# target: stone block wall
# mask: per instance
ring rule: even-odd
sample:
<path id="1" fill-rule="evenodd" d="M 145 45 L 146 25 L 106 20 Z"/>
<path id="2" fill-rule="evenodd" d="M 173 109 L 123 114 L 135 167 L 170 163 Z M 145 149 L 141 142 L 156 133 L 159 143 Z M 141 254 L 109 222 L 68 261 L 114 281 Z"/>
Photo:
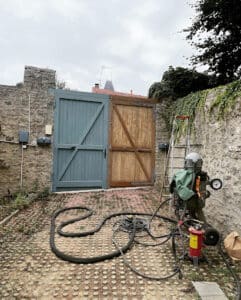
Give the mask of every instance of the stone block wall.
<path id="1" fill-rule="evenodd" d="M 194 124 L 195 129 L 192 134 L 191 139 L 191 144 L 201 144 L 198 148 L 192 147 L 191 151 L 199 152 L 202 156 L 204 161 L 203 170 L 207 171 L 211 178 L 220 178 L 223 182 L 223 188 L 218 191 L 214 191 L 210 187 L 211 197 L 206 200 L 205 214 L 208 221 L 225 234 L 236 229 L 241 235 L 241 98 L 237 98 L 235 106 L 229 114 L 223 119 L 218 119 L 216 110 L 210 116 L 210 106 L 217 96 L 214 90 L 210 90 L 207 96 L 203 111 L 197 112 Z M 165 121 L 163 117 L 163 104 L 157 104 L 157 114 L 159 114 L 159 120 L 157 120 L 157 145 L 161 139 L 166 141 L 166 134 Z M 157 148 L 157 161 L 156 166 L 157 172 L 163 168 L 162 161 L 158 159 L 161 154 Z M 161 185 L 161 176 L 157 176 L 157 182 Z M 161 131 L 164 130 L 164 135 Z"/>
<path id="2" fill-rule="evenodd" d="M 37 138 L 45 136 L 45 125 L 53 125 L 53 117 L 54 97 L 50 94 L 50 89 L 55 87 L 55 71 L 48 69 L 43 69 L 34 67 L 26 66 L 24 74 L 24 82 L 13 86 L 0 85 L 0 180 L 0 196 L 4 196 L 8 191 L 15 192 L 21 189 L 28 191 L 40 191 L 47 187 L 50 188 L 51 184 L 52 162 L 52 146 L 37 146 Z M 19 142 L 19 130 L 29 131 L 29 141 L 27 147 L 23 149 Z"/>
<path id="3" fill-rule="evenodd" d="M 161 190 L 162 181 L 164 180 L 164 176 L 166 161 L 166 152 L 162 150 L 159 149 L 160 144 L 162 144 L 169 143 L 170 135 L 170 128 L 168 127 L 167 120 L 164 118 L 168 115 L 170 108 L 169 101 L 168 99 L 164 99 L 161 103 L 157 103 L 156 106 L 156 146 L 155 151 L 156 155 L 155 160 L 155 170 L 156 178 L 155 183 L 156 187 L 160 188 Z"/>
<path id="4" fill-rule="evenodd" d="M 211 91 L 207 98 L 203 115 L 200 111 L 195 120 L 196 134 L 192 136 L 194 141 L 203 143 L 203 147 L 201 147 L 200 154 L 203 156 L 204 164 L 203 168 L 208 171 L 211 178 L 220 178 L 223 182 L 223 188 L 218 191 L 214 191 L 210 188 L 212 196 L 207 201 L 205 211 L 209 221 L 219 228 L 223 229 L 225 233 L 236 230 L 241 234 L 241 98 L 238 99 L 234 108 L 227 116 L 224 120 L 217 120 L 217 111 L 209 116 L 209 108 L 216 95 Z"/>

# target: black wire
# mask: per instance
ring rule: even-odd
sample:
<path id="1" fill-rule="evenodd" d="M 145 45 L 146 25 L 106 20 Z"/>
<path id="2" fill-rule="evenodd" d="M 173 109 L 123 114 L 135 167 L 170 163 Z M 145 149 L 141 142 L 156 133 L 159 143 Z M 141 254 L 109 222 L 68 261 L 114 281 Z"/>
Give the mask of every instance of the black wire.
<path id="1" fill-rule="evenodd" d="M 142 213 L 138 213 L 128 212 L 111 214 L 104 218 L 100 223 L 95 229 L 83 232 L 64 232 L 63 228 L 70 224 L 74 223 L 87 218 L 93 214 L 92 210 L 86 207 L 79 206 L 77 207 L 73 207 L 61 209 L 54 213 L 51 220 L 50 243 L 51 249 L 57 257 L 70 262 L 83 264 L 86 263 L 94 263 L 122 255 L 123 260 L 126 265 L 135 273 L 140 276 L 147 279 L 154 280 L 163 280 L 168 279 L 172 277 L 181 272 L 180 268 L 176 267 L 174 268 L 174 272 L 169 275 L 162 277 L 148 276 L 140 272 L 131 266 L 127 261 L 123 255 L 133 244 L 136 232 L 144 230 L 150 233 L 147 221 L 139 218 L 126 218 L 122 220 L 115 223 L 114 226 L 119 226 L 113 233 L 112 240 L 117 249 L 117 250 L 111 253 L 104 255 L 86 258 L 76 257 L 65 253 L 61 251 L 56 247 L 55 242 L 55 231 L 56 227 L 55 222 L 56 218 L 62 213 L 66 211 L 78 209 L 83 209 L 87 211 L 87 214 L 77 218 L 71 219 L 60 224 L 57 229 L 57 233 L 62 236 L 67 237 L 82 237 L 94 234 L 100 230 L 107 220 L 117 216 L 129 215 L 136 216 L 136 215 L 143 216 L 150 216 L 150 214 Z M 116 232 L 121 231 L 128 232 L 129 236 L 129 242 L 124 246 L 120 248 L 114 238 Z M 157 215 L 155 217 L 168 221 L 172 223 L 176 224 L 175 220 L 163 216 Z M 162 244 L 171 238 L 171 234 L 167 235 L 163 235 L 162 237 L 166 237 L 165 241 L 160 244 Z"/>
<path id="2" fill-rule="evenodd" d="M 149 235 L 153 240 L 165 237 L 171 233 L 168 234 L 164 234 L 160 235 L 157 236 L 152 233 L 148 227 L 146 230 Z"/>
<path id="3" fill-rule="evenodd" d="M 75 207 L 70 207 L 58 210 L 53 215 L 51 219 L 50 236 L 50 246 L 53 253 L 58 257 L 66 261 L 81 264 L 94 263 L 109 259 L 116 257 L 129 250 L 133 243 L 136 233 L 136 224 L 129 233 L 129 240 L 126 245 L 116 251 L 105 255 L 90 257 L 85 258 L 72 256 L 65 253 L 58 249 L 55 243 L 55 236 L 56 226 L 55 222 L 57 217 L 62 213 L 66 211 L 80 209 L 86 210 L 87 214 L 77 218 L 71 219 L 60 224 L 57 229 L 57 233 L 62 236 L 75 238 L 76 237 L 82 237 L 95 234 L 99 231 L 106 222 L 108 220 L 114 217 L 126 215 L 130 215 L 135 216 L 137 215 L 142 216 L 151 216 L 147 213 L 125 212 L 111 214 L 106 217 L 97 225 L 95 229 L 83 232 L 64 232 L 63 229 L 66 226 L 87 218 L 93 214 L 93 211 L 89 208 L 81 206 L 77 206 Z M 156 215 L 156 217 L 167 221 L 176 224 L 176 221 L 170 218 L 160 215 Z"/>
<path id="4" fill-rule="evenodd" d="M 162 202 L 161 201 L 159 205 L 153 213 L 151 217 L 150 222 L 151 223 L 153 219 L 157 214 L 161 208 L 165 204 L 171 200 L 172 200 L 172 198 L 168 198 Z"/>
<path id="5" fill-rule="evenodd" d="M 219 252 L 222 257 L 225 264 L 232 276 L 233 277 L 236 284 L 236 300 L 241 300 L 241 285 L 239 277 L 237 275 L 231 267 L 227 258 L 226 257 L 224 252 L 223 251 L 221 243 L 221 238 L 220 241 L 218 244 L 218 248 Z"/>
<path id="6" fill-rule="evenodd" d="M 117 249 L 121 251 L 121 250 L 118 244 L 114 238 L 116 232 L 123 231 L 127 232 L 131 232 L 131 229 L 134 225 L 130 226 L 130 222 L 135 222 L 135 227 L 139 227 L 139 229 L 146 230 L 150 236 L 150 237 L 154 239 L 159 238 L 166 238 L 165 240 L 159 243 L 154 244 L 142 243 L 136 240 L 135 238 L 135 242 L 144 246 L 157 246 L 162 245 L 167 242 L 171 237 L 172 239 L 172 246 L 173 254 L 175 259 L 176 265 L 174 269 L 173 273 L 163 277 L 164 276 L 158 276 L 158 277 L 146 275 L 147 274 L 142 273 L 130 265 L 125 258 L 123 253 L 121 253 L 124 264 L 129 268 L 135 273 L 140 276 L 146 279 L 155 280 L 163 280 L 168 279 L 172 277 L 178 273 L 180 279 L 183 277 L 181 269 L 182 264 L 179 263 L 181 262 L 177 259 L 175 243 L 175 236 L 181 234 L 176 232 L 176 228 L 172 230 L 169 234 L 165 234 L 157 237 L 153 237 L 152 233 L 151 233 L 145 220 L 136 218 L 138 219 L 132 220 L 134 219 L 124 219 L 115 223 L 115 225 L 119 224 L 119 227 L 115 229 L 114 234 L 113 232 L 112 240 Z M 184 256 L 183 254 L 182 258 L 183 260 Z"/>
<path id="7" fill-rule="evenodd" d="M 167 235 L 163 235 L 163 236 L 159 238 L 165 238 L 164 240 L 158 243 L 153 244 L 141 242 L 138 240 L 134 239 L 135 243 L 139 244 L 146 247 L 153 247 L 165 244 L 171 237 L 171 234 L 165 234 Z"/>
<path id="8" fill-rule="evenodd" d="M 153 247 L 164 244 L 166 242 L 171 238 L 171 234 L 170 233 L 161 235 L 159 236 L 154 236 L 151 232 L 149 228 L 149 224 L 145 219 L 135 218 L 136 235 L 134 236 L 139 237 L 145 237 L 149 235 L 153 240 L 164 238 L 167 238 L 163 241 L 158 243 L 153 244 L 141 242 L 136 239 L 134 239 L 135 243 L 148 247 L 149 246 L 153 246 Z M 128 232 L 131 232 L 133 227 L 133 218 L 128 217 L 121 220 L 118 220 L 113 226 L 113 230 Z M 138 230 L 139 232 L 143 232 L 146 234 L 144 235 L 137 235 Z"/>
<path id="9" fill-rule="evenodd" d="M 50 238 L 50 246 L 53 253 L 58 257 L 69 262 L 81 264 L 94 263 L 113 258 L 121 255 L 124 263 L 128 267 L 136 274 L 144 278 L 151 280 L 162 280 L 169 279 L 179 273 L 179 278 L 182 278 L 181 268 L 185 254 L 184 241 L 183 239 L 185 235 L 183 233 L 180 226 L 176 220 L 157 214 L 161 207 L 171 199 L 167 199 L 160 204 L 154 214 L 131 212 L 123 212 L 111 214 L 105 217 L 94 229 L 83 232 L 64 232 L 63 229 L 68 225 L 90 217 L 93 215 L 93 210 L 87 207 L 80 206 L 64 208 L 59 210 L 54 213 L 51 219 Z M 57 228 L 57 233 L 62 236 L 75 238 L 76 237 L 83 237 L 97 233 L 108 220 L 114 217 L 121 216 L 151 216 L 149 223 L 144 219 L 132 217 L 127 217 L 124 219 L 116 222 L 113 227 L 113 235 L 112 240 L 117 250 L 111 253 L 99 256 L 83 258 L 66 254 L 57 248 L 55 243 L 56 219 L 60 214 L 70 210 L 77 210 L 81 209 L 88 212 L 80 217 L 71 219 L 60 224 Z M 145 246 L 156 246 L 161 245 L 168 241 L 172 237 L 172 249 L 176 264 L 173 273 L 162 277 L 149 276 L 142 273 L 130 265 L 124 256 L 124 253 L 128 251 L 135 242 Z M 154 218 L 155 217 L 167 221 L 173 224 L 177 225 L 170 233 L 158 236 L 155 236 L 150 229 L 150 225 Z M 235 281 L 237 291 L 236 300 L 241 300 L 241 286 L 239 278 L 229 264 L 222 249 L 221 242 L 221 238 L 218 245 L 219 247 L 219 252 Z M 166 240 L 153 244 L 143 243 L 137 240 L 136 241 L 137 232 L 143 232 L 154 240 L 162 238 Z M 127 244 L 122 247 L 119 246 L 115 239 L 115 235 L 119 230 L 128 233 L 129 237 Z M 182 249 L 183 255 L 177 258 L 176 243 L 175 238 L 180 235 L 182 242 Z M 187 226 L 186 221 L 182 225 Z"/>
<path id="10" fill-rule="evenodd" d="M 133 217 L 127 217 L 121 220 L 119 220 L 113 225 L 113 229 L 114 228 L 118 226 L 118 229 L 125 232 L 132 232 L 134 225 L 134 221 Z M 147 220 L 146 220 L 142 218 L 135 218 L 135 224 L 136 232 L 142 232 L 147 231 L 149 225 L 148 224 Z"/>
<path id="11" fill-rule="evenodd" d="M 125 265 L 129 268 L 136 274 L 146 279 L 151 280 L 157 281 L 166 280 L 173 277 L 174 276 L 179 273 L 180 273 L 181 269 L 180 271 L 179 267 L 175 267 L 173 273 L 170 274 L 166 276 L 150 276 L 142 273 L 135 268 L 130 265 L 124 255 L 124 254 L 116 241 L 114 237 L 117 231 L 119 230 L 117 230 L 113 232 L 112 240 L 117 249 L 121 252 L 121 256 Z"/>

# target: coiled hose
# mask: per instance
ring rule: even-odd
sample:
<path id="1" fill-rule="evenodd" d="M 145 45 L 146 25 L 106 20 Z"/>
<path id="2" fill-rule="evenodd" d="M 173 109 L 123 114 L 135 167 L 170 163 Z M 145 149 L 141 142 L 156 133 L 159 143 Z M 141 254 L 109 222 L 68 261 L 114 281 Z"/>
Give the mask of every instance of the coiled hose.
<path id="1" fill-rule="evenodd" d="M 63 228 L 78 221 L 86 219 L 93 215 L 93 210 L 87 207 L 81 206 L 63 208 L 57 211 L 52 215 L 50 233 L 50 246 L 53 253 L 58 257 L 63 260 L 79 264 L 86 264 L 95 263 L 116 257 L 122 255 L 122 259 L 126 266 L 130 268 L 133 272 L 142 277 L 151 280 L 164 280 L 172 277 L 177 274 L 179 274 L 179 278 L 182 278 L 180 258 L 178 260 L 176 254 L 175 236 L 183 236 L 179 225 L 168 234 L 157 236 L 153 235 L 150 229 L 151 222 L 155 217 L 164 220 L 173 224 L 178 225 L 176 220 L 157 214 L 157 213 L 164 204 L 171 199 L 168 199 L 161 203 L 158 208 L 153 214 L 133 212 L 126 212 L 114 213 L 107 216 L 93 229 L 85 232 L 64 232 Z M 80 217 L 71 219 L 60 224 L 57 228 L 57 232 L 60 236 L 76 238 L 77 237 L 83 237 L 93 235 L 101 230 L 106 221 L 119 216 L 133 216 L 132 218 L 128 217 L 123 220 L 119 221 L 114 224 L 114 228 L 112 240 L 117 250 L 107 254 L 93 257 L 88 257 L 86 258 L 69 255 L 58 249 L 55 243 L 56 219 L 60 214 L 70 210 L 75 210 L 79 209 L 85 210 L 87 213 Z M 134 242 L 146 246 L 155 246 L 162 245 L 170 239 L 172 239 L 172 247 L 173 253 L 176 263 L 172 273 L 166 276 L 161 277 L 149 276 L 142 273 L 130 265 L 124 256 L 124 254 L 130 249 Z M 241 286 L 239 278 L 231 267 L 222 249 L 221 240 L 219 241 L 218 248 L 219 252 L 236 283 L 236 300 L 241 300 Z M 136 239 L 137 233 L 145 230 L 145 233 L 155 240 L 160 238 L 164 238 L 166 239 L 158 243 L 150 244 L 141 242 Z M 120 247 L 115 239 L 115 236 L 118 231 L 124 231 L 128 233 L 129 239 L 125 246 Z M 145 220 L 135 217 L 140 216 L 151 217 L 149 223 Z M 184 252 L 182 257 L 184 259 Z"/>
<path id="2" fill-rule="evenodd" d="M 132 229 L 129 234 L 129 240 L 126 245 L 119 249 L 111 253 L 100 256 L 91 257 L 87 258 L 77 257 L 67 254 L 58 249 L 55 243 L 55 235 L 56 227 L 55 220 L 60 214 L 70 210 L 74 210 L 79 209 L 85 210 L 88 212 L 86 214 L 80 217 L 69 220 L 60 224 L 57 229 L 57 233 L 62 236 L 75 238 L 76 237 L 83 237 L 94 234 L 101 230 L 102 226 L 106 223 L 106 221 L 112 218 L 119 216 L 125 216 L 129 215 L 136 216 L 151 216 L 151 214 L 144 213 L 124 212 L 111 214 L 106 217 L 92 230 L 87 231 L 83 232 L 64 232 L 63 228 L 68 225 L 90 217 L 94 211 L 87 207 L 81 206 L 77 206 L 75 207 L 70 207 L 58 210 L 53 215 L 51 219 L 50 240 L 50 246 L 52 251 L 55 255 L 63 260 L 75 263 L 82 264 L 94 263 L 102 261 L 107 259 L 111 259 L 120 255 L 130 249 L 131 245 L 133 244 L 136 232 L 136 221 L 133 222 L 134 225 Z M 176 221 L 170 218 L 164 216 L 156 215 L 157 218 L 163 219 L 172 223 L 176 224 Z"/>

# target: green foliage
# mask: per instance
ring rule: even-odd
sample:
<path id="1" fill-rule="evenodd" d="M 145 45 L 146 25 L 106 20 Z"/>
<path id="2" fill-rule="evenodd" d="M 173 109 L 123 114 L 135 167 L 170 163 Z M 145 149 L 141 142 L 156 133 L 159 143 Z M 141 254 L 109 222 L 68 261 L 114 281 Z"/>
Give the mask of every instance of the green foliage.
<path id="1" fill-rule="evenodd" d="M 156 82 L 152 84 L 149 89 L 148 93 L 148 97 L 151 98 L 159 99 L 159 100 L 164 97 L 166 96 L 164 96 L 165 94 L 165 89 L 164 91 L 165 86 L 160 82 Z"/>
<path id="2" fill-rule="evenodd" d="M 30 202 L 25 194 L 21 193 L 18 193 L 15 199 L 12 204 L 12 207 L 15 209 L 23 209 L 28 207 L 30 203 Z"/>
<path id="3" fill-rule="evenodd" d="M 212 90 L 215 96 L 216 93 L 216 97 L 211 104 L 209 111 L 209 115 L 215 115 L 218 120 L 223 119 L 234 107 L 238 97 L 241 97 L 241 81 L 239 80 L 231 83 L 225 86 L 220 86 Z M 207 96 L 210 90 L 206 90 L 202 91 L 199 91 L 195 93 L 192 93 L 185 97 L 177 100 L 172 106 L 173 117 L 177 115 L 186 115 L 190 116 L 190 125 L 191 131 L 193 128 L 193 123 L 196 115 L 198 111 L 200 112 L 204 111 L 204 108 Z M 182 135 L 186 128 L 183 121 L 177 121 L 177 126 L 176 135 L 178 138 Z M 171 123 L 173 119 L 170 118 Z M 215 111 L 217 108 L 217 112 Z"/>
<path id="4" fill-rule="evenodd" d="M 225 86 L 222 86 L 217 89 L 218 90 L 218 94 L 216 98 L 212 103 L 210 109 L 210 114 L 213 113 L 213 112 L 216 107 L 218 112 L 217 115 L 218 119 L 222 119 L 226 116 L 228 112 L 234 108 L 236 101 L 238 97 L 241 97 L 241 81 L 237 80 Z"/>
<path id="5" fill-rule="evenodd" d="M 194 65 L 200 65 L 200 63 L 208 67 L 208 72 L 215 73 L 219 84 L 225 84 L 237 79 L 241 74 L 241 0 L 199 0 L 193 5 L 197 13 L 191 26 L 183 31 L 188 32 L 187 38 L 191 43 L 195 47 L 199 50 L 199 53 L 191 58 Z"/>
<path id="6" fill-rule="evenodd" d="M 208 90 L 203 90 L 205 91 L 199 91 L 195 93 L 192 93 L 187 96 L 176 101 L 173 107 L 173 117 L 177 115 L 186 115 L 190 117 L 189 119 L 189 123 L 190 129 L 193 129 L 193 124 L 197 111 L 202 111 L 204 108 L 205 103 L 208 92 Z M 186 123 L 180 120 L 177 120 L 177 124 L 176 133 L 177 137 L 180 137 L 186 129 L 185 125 Z"/>
<path id="7" fill-rule="evenodd" d="M 37 193 L 33 193 L 27 194 L 29 193 L 25 192 L 22 190 L 13 194 L 12 197 L 12 199 L 7 201 L 7 202 L 3 200 L 0 200 L 0 205 L 4 205 L 9 207 L 11 210 L 15 210 L 19 209 L 20 210 L 26 208 L 32 203 L 35 201 L 41 200 L 45 200 L 50 194 L 49 188 L 46 187 L 41 191 Z"/>
<path id="8" fill-rule="evenodd" d="M 200 90 L 206 89 L 213 86 L 211 82 L 213 82 L 212 77 L 206 74 L 200 73 L 193 69 L 189 69 L 180 67 L 174 68 L 170 66 L 167 71 L 164 72 L 161 82 L 157 82 L 152 85 L 149 89 L 148 97 L 158 99 L 160 100 L 164 98 L 170 98 L 173 100 L 183 97 L 193 92 Z"/>

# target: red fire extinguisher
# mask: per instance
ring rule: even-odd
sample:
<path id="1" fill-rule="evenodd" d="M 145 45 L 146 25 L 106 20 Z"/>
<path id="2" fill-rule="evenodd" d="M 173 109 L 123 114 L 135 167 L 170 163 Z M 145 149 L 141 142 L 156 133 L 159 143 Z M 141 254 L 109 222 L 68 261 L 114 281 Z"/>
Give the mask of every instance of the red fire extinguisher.
<path id="1" fill-rule="evenodd" d="M 188 229 L 190 234 L 189 239 L 189 257 L 192 258 L 200 258 L 202 255 L 203 237 L 204 235 L 204 230 L 200 229 L 196 229 L 193 227 L 191 227 Z"/>

